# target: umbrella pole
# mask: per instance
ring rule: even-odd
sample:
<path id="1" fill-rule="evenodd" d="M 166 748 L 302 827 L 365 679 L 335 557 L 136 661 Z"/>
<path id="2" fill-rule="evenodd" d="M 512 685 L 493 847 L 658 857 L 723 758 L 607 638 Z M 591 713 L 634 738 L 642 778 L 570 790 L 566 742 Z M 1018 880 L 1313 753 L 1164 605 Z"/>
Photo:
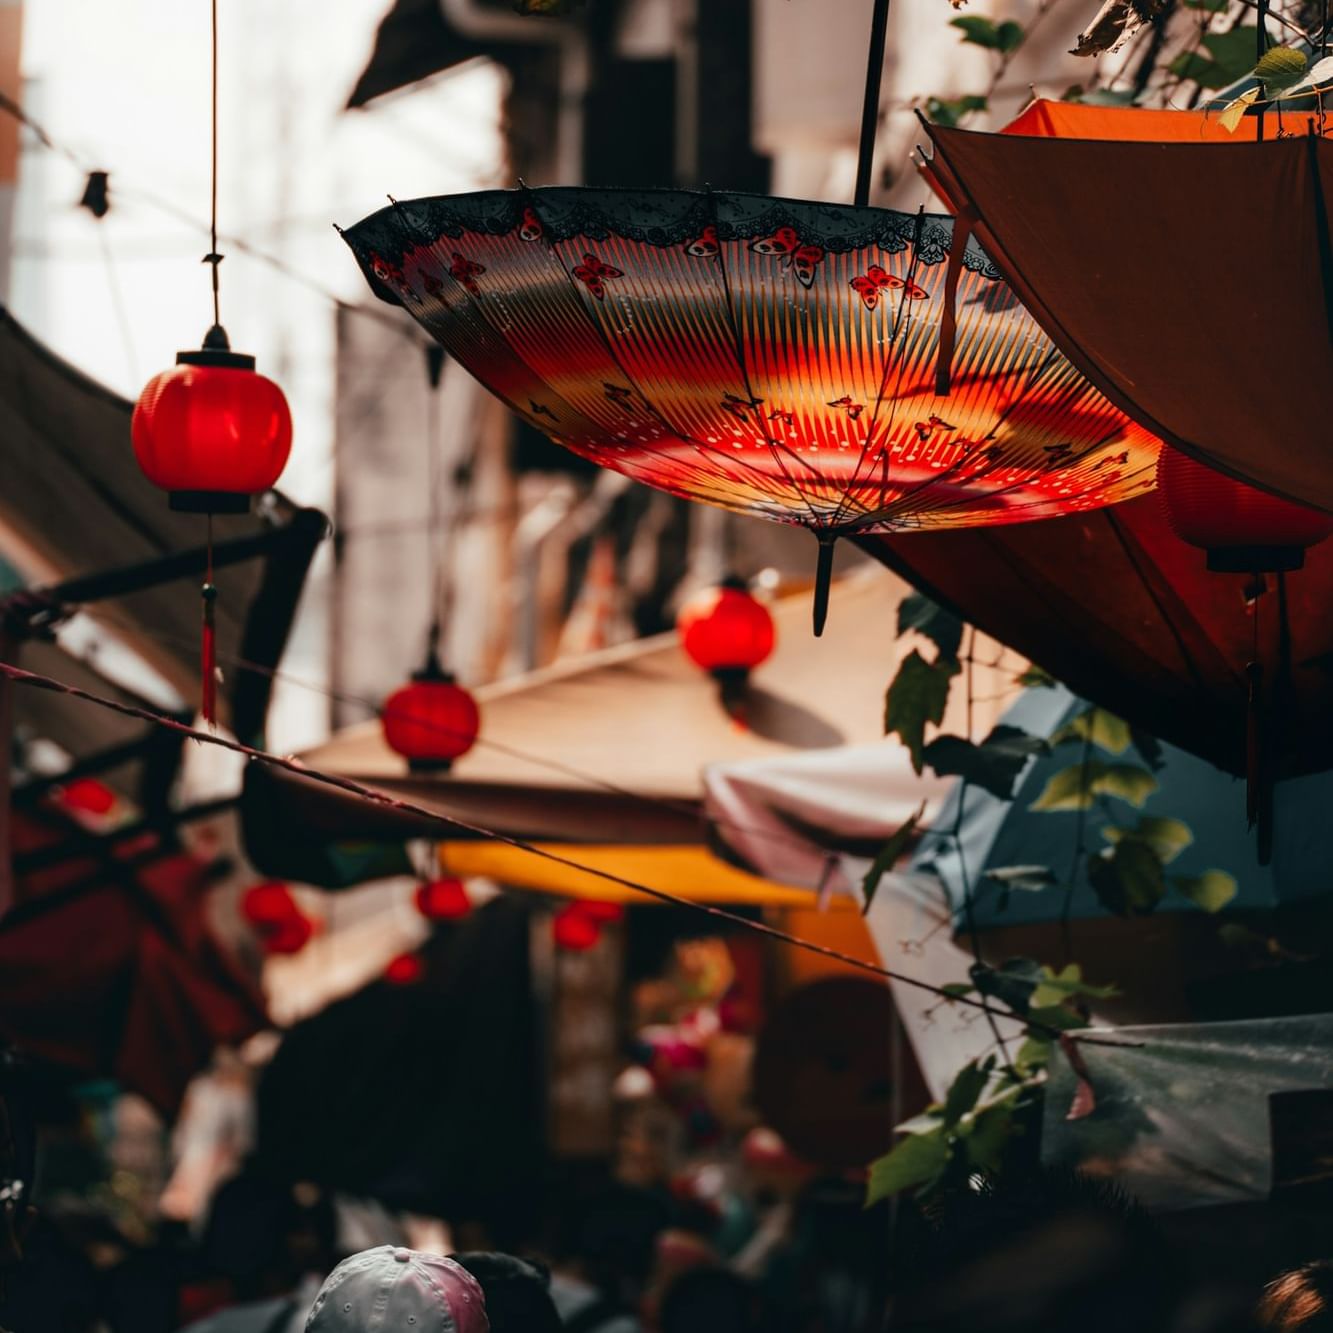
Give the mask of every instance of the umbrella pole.
<path id="1" fill-rule="evenodd" d="M 827 617 L 836 535 L 829 533 L 818 533 L 818 552 L 813 603 L 813 632 L 816 638 L 822 635 Z"/>
<path id="2" fill-rule="evenodd" d="M 875 0 L 871 28 L 860 135 L 854 202 L 857 207 L 868 205 L 875 144 L 878 127 L 880 94 L 886 43 L 886 34 L 890 0 Z"/>

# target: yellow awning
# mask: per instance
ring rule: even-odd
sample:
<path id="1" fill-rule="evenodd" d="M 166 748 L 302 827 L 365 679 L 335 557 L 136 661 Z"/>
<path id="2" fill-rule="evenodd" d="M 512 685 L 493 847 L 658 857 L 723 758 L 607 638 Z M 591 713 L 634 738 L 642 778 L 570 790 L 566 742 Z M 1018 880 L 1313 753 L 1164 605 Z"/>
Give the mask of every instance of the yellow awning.
<path id="1" fill-rule="evenodd" d="M 441 870 L 453 875 L 487 877 L 514 887 L 561 896 L 637 905 L 658 903 L 655 899 L 589 872 L 600 871 L 672 893 L 696 903 L 775 907 L 813 907 L 816 897 L 811 891 L 773 882 L 745 872 L 722 861 L 701 845 L 611 845 L 552 843 L 534 844 L 541 849 L 576 861 L 588 869 L 570 867 L 503 843 L 459 841 L 439 844 Z M 849 899 L 836 899 L 830 906 L 838 910 L 857 910 Z"/>

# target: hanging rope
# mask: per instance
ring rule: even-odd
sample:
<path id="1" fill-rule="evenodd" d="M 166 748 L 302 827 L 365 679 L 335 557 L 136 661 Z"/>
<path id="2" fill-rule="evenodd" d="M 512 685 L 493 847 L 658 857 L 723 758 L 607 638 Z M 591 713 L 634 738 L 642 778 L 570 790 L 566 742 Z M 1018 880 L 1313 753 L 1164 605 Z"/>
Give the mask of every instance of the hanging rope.
<path id="1" fill-rule="evenodd" d="M 116 713 L 158 726 L 197 742 L 218 746 L 257 762 L 345 792 L 365 802 L 501 844 L 667 904 L 682 907 L 892 981 L 998 1017 L 1012 1020 L 1017 1016 L 973 998 L 875 964 L 726 909 L 698 902 L 582 862 L 524 840 L 390 795 L 349 778 L 306 767 L 294 759 L 280 757 L 218 734 L 197 729 L 144 708 L 115 701 L 55 679 L 0 662 L 0 674 L 14 683 L 81 700 Z M 1077 1040 L 1091 1044 L 1117 1046 L 1141 1044 L 1080 1035 Z M 1024 1020 L 1031 1029 L 1056 1038 L 1061 1031 L 1031 1018 Z"/>

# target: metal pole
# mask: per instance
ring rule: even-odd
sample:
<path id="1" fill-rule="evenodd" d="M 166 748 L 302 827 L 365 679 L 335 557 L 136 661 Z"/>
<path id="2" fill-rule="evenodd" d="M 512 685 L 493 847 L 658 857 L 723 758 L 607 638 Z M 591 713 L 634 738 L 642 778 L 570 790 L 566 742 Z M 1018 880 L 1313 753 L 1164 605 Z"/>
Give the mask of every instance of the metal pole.
<path id="1" fill-rule="evenodd" d="M 878 126 L 880 97 L 890 0 L 874 0 L 860 136 L 854 203 L 859 207 L 868 205 L 875 143 Z"/>

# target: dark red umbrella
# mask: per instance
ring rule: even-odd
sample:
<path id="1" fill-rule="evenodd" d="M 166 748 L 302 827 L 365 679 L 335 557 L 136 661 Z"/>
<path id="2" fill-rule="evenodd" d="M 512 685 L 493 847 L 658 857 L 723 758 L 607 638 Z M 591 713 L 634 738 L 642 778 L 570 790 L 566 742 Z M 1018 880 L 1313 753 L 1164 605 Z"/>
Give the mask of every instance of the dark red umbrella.
<path id="1" fill-rule="evenodd" d="M 35 1057 L 85 1075 L 109 1076 L 142 1095 L 167 1117 L 175 1113 L 190 1079 L 205 1066 L 217 1045 L 239 1043 L 268 1023 L 261 998 L 237 965 L 213 939 L 204 916 L 205 866 L 185 855 L 171 855 L 131 869 L 108 873 L 106 885 L 87 890 L 54 890 L 13 910 L 0 927 L 0 1035 Z"/>
<path id="2" fill-rule="evenodd" d="M 973 224 L 987 251 L 1048 335 L 1094 384 L 1142 425 L 1204 463 L 1296 501 L 1333 511 L 1333 430 L 1328 393 L 1333 381 L 1333 140 L 1320 136 L 1322 116 L 1286 113 L 1242 118 L 1233 135 L 1215 113 L 1158 111 L 1038 102 L 1001 135 L 928 125 L 935 152 L 926 169 L 940 191 Z M 1267 141 L 1255 142 L 1260 123 L 1267 126 Z"/>
<path id="3" fill-rule="evenodd" d="M 1292 775 L 1327 770 L 1333 750 L 1333 615 L 1333 541 L 1311 548 L 1299 574 L 1261 576 L 1211 573 L 1201 552 L 1174 536 L 1159 497 L 1151 495 L 1105 511 L 1004 529 L 868 537 L 862 546 L 957 610 L 968 620 L 1043 666 L 1070 687 L 1159 737 L 1238 774 L 1247 772 L 1247 664 L 1256 658 L 1274 665 L 1281 656 L 1281 600 L 1287 601 L 1291 673 L 1270 730 L 1275 774 Z"/>

